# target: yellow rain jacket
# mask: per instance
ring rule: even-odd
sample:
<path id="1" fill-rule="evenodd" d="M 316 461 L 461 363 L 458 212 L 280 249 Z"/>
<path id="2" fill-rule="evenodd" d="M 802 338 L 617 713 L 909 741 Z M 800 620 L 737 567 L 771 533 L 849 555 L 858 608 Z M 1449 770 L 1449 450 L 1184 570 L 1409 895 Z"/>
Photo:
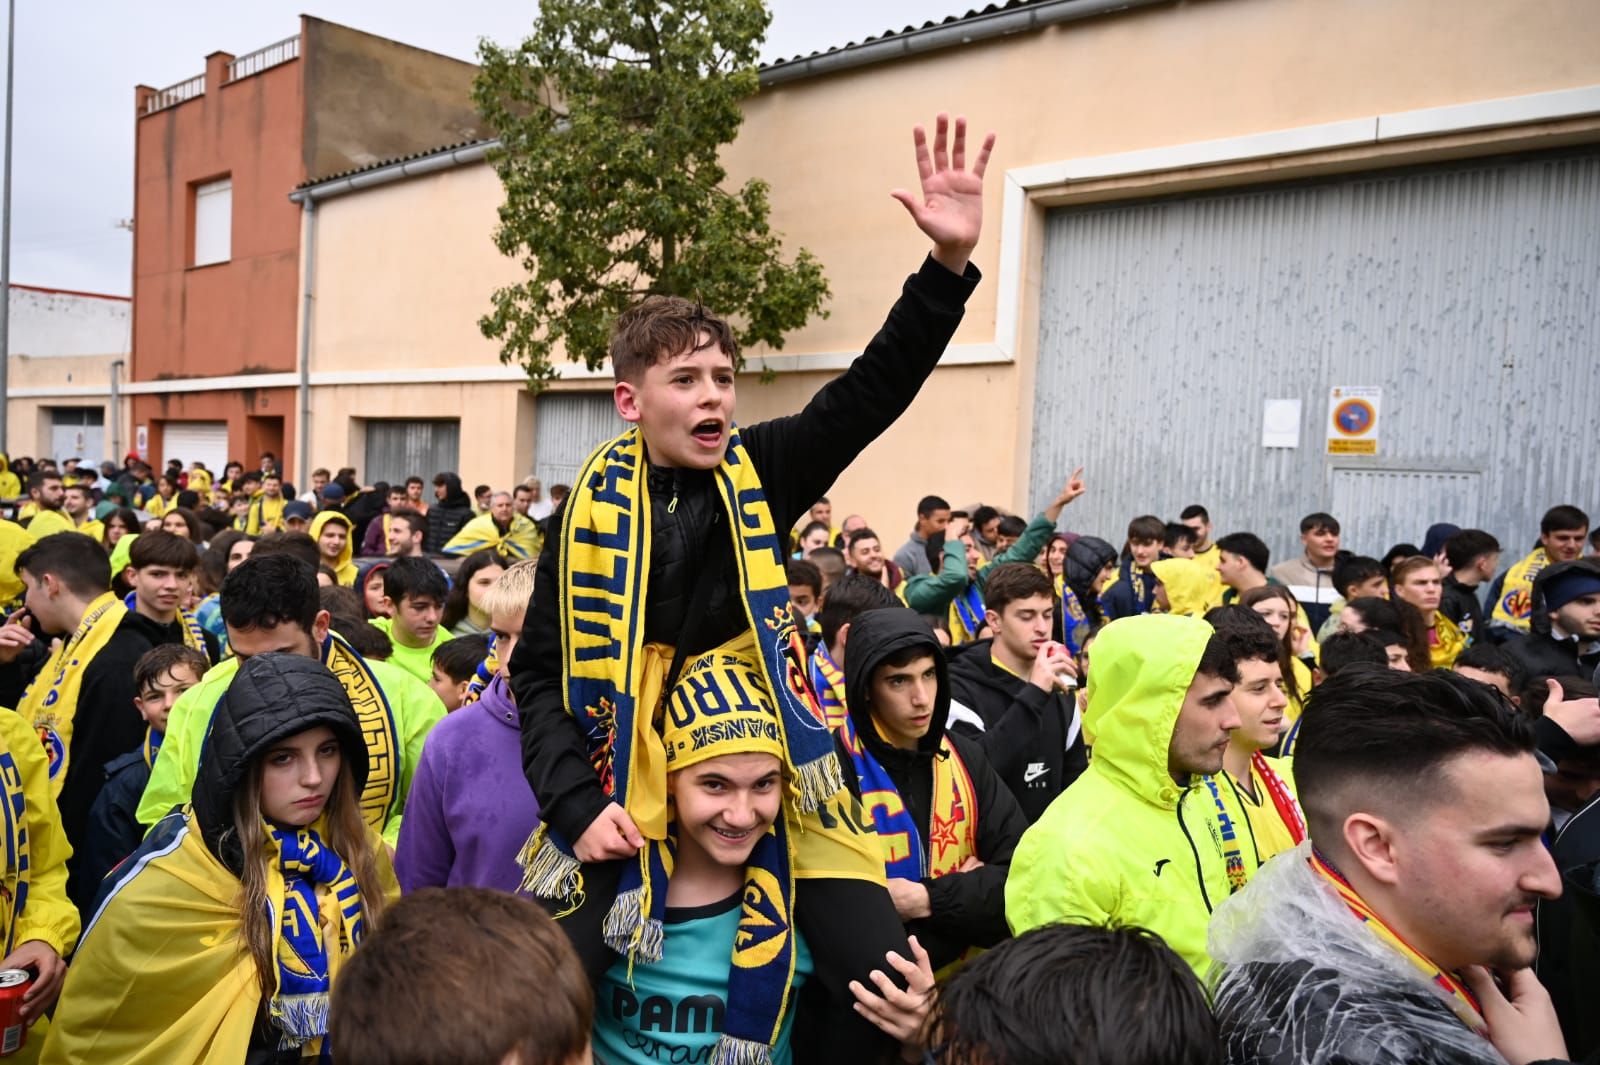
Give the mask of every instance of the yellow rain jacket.
<path id="1" fill-rule="evenodd" d="M 1168 600 L 1170 613 L 1202 618 L 1207 610 L 1220 604 L 1223 587 L 1214 566 L 1208 570 L 1204 564 L 1193 559 L 1170 558 L 1158 560 L 1152 564 L 1152 570 L 1164 589 Z"/>
<path id="2" fill-rule="evenodd" d="M 15 564 L 17 556 L 33 544 L 34 540 L 23 527 L 14 522 L 0 519 L 0 605 L 6 605 L 22 597 L 25 589 L 23 584 L 16 572 Z"/>
<path id="3" fill-rule="evenodd" d="M 1083 725 L 1094 744 L 1089 767 L 1023 836 L 1015 852 L 1005 890 L 1007 920 L 1015 934 L 1056 921 L 1106 927 L 1135 925 L 1157 932 L 1204 979 L 1211 962 L 1205 950 L 1210 912 L 1230 894 L 1217 805 L 1197 777 L 1181 787 L 1167 771 L 1168 748 L 1182 702 L 1213 629 L 1202 620 L 1172 615 L 1144 615 L 1113 621 L 1096 641 Z"/>
<path id="4" fill-rule="evenodd" d="M 347 587 L 354 587 L 358 573 L 357 567 L 352 561 L 354 550 L 354 528 L 350 520 L 344 515 L 336 511 L 324 511 L 315 515 L 310 525 L 309 534 L 313 540 L 319 540 L 323 530 L 329 522 L 337 522 L 345 526 L 346 532 L 346 539 L 344 547 L 336 563 L 330 567 L 335 572 L 339 585 Z"/>
<path id="5" fill-rule="evenodd" d="M 23 495 L 23 491 L 20 478 L 10 469 L 8 456 L 0 452 L 0 498 L 7 499 L 14 499 Z"/>

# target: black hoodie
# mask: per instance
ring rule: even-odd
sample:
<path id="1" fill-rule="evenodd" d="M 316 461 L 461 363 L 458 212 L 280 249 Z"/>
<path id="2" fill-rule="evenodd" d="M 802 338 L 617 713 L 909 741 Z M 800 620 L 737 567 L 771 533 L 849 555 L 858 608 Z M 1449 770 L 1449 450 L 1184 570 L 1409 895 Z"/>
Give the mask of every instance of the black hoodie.
<path id="1" fill-rule="evenodd" d="M 1550 613 L 1546 606 L 1546 590 L 1552 581 L 1576 570 L 1600 578 L 1600 560 L 1581 558 L 1547 566 L 1533 582 L 1529 633 L 1512 636 L 1503 645 L 1503 649 L 1522 667 L 1529 682 L 1540 682 L 1544 678 L 1554 676 L 1571 676 L 1590 677 L 1600 663 L 1600 650 L 1592 650 L 1580 655 L 1579 641 L 1571 637 L 1560 639 L 1553 634 Z"/>
<path id="2" fill-rule="evenodd" d="M 1087 768 L 1087 756 L 1075 700 L 1058 690 L 1047 692 L 997 665 L 991 656 L 992 638 L 963 645 L 950 662 L 951 689 L 956 705 L 950 731 L 981 745 L 995 772 L 1007 784 L 1030 824 L 1038 820 L 1052 801 Z"/>
<path id="3" fill-rule="evenodd" d="M 946 659 L 927 622 L 909 608 L 895 607 L 866 611 L 852 621 L 848 640 L 847 701 L 851 720 L 864 747 L 886 770 L 917 827 L 926 850 L 932 810 L 933 761 L 938 755 L 951 703 Z M 972 777 L 977 803 L 977 856 L 983 865 L 976 870 L 924 879 L 932 916 L 907 922 L 907 932 L 918 936 L 936 970 L 957 959 L 967 948 L 992 946 L 1010 935 L 1004 914 L 1004 885 L 1012 854 L 1028 823 L 1003 782 L 996 776 L 980 746 L 954 734 L 949 739 Z M 916 647 L 925 648 L 937 665 L 938 690 L 930 726 L 914 752 L 894 747 L 882 738 L 873 723 L 869 707 L 871 678 L 880 664 L 897 653 Z M 862 792 L 852 758 L 841 738 L 836 737 L 836 749 L 847 786 L 859 798 Z"/>
<path id="4" fill-rule="evenodd" d="M 426 552 L 436 554 L 442 552 L 444 545 L 451 539 L 475 516 L 471 500 L 465 493 L 458 475 L 452 472 L 440 473 L 445 489 L 444 498 L 430 506 L 427 513 L 427 529 L 424 546 Z"/>

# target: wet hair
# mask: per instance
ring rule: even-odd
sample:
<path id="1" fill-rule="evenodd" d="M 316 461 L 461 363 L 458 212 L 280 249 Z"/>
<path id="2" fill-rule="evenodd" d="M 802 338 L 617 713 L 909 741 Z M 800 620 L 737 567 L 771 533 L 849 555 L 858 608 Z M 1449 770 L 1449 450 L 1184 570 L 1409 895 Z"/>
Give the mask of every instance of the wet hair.
<path id="1" fill-rule="evenodd" d="M 1388 668 L 1387 643 L 1374 631 L 1364 631 L 1359 633 L 1345 632 L 1334 633 L 1320 645 L 1319 666 L 1326 679 L 1345 669 L 1356 666 L 1384 669 Z"/>
<path id="2" fill-rule="evenodd" d="M 1337 535 L 1341 532 L 1340 524 L 1333 516 L 1325 512 L 1315 512 L 1305 516 L 1301 521 L 1299 526 L 1301 534 L 1316 532 L 1330 532 Z"/>
<path id="3" fill-rule="evenodd" d="M 1464 529 L 1454 534 L 1445 541 L 1444 550 L 1446 558 L 1452 570 L 1464 570 L 1480 557 L 1489 554 L 1501 552 L 1501 545 L 1493 535 L 1483 530 L 1475 529 Z"/>
<path id="4" fill-rule="evenodd" d="M 1131 520 L 1127 528 L 1127 538 L 1129 542 L 1163 542 L 1166 535 L 1166 523 L 1161 519 L 1153 515 L 1142 515 Z"/>
<path id="5" fill-rule="evenodd" d="M 1180 514 L 1180 521 L 1186 521 L 1197 518 L 1209 525 L 1211 519 L 1208 511 L 1204 506 L 1197 504 L 1193 504 L 1184 508 Z"/>
<path id="6" fill-rule="evenodd" d="M 1380 576 L 1387 580 L 1387 573 L 1380 561 L 1369 556 L 1351 555 L 1336 562 L 1333 568 L 1333 583 L 1335 589 L 1341 597 L 1350 598 L 1350 590 L 1355 586 Z"/>
<path id="7" fill-rule="evenodd" d="M 924 497 L 918 502 L 916 510 L 919 517 L 927 517 L 941 510 L 950 511 L 952 506 L 944 499 L 936 495 L 929 495 Z"/>
<path id="8" fill-rule="evenodd" d="M 431 657 L 432 665 L 456 683 L 470 680 L 476 673 L 478 667 L 488 656 L 490 638 L 482 633 L 451 638 L 435 648 Z"/>
<path id="9" fill-rule="evenodd" d="M 255 558 L 283 554 L 288 554 L 312 567 L 313 571 L 322 565 L 322 557 L 317 541 L 306 532 L 290 532 L 274 531 L 260 535 L 250 557 Z"/>
<path id="10" fill-rule="evenodd" d="M 678 296 L 650 295 L 634 304 L 617 317 L 612 329 L 609 350 L 616 381 L 637 383 L 647 369 L 662 362 L 691 354 L 701 348 L 701 333 L 709 335 L 709 346 L 714 346 L 737 365 L 740 361 L 738 343 L 733 330 L 727 321 L 708 312 L 701 304 Z"/>
<path id="11" fill-rule="evenodd" d="M 1216 540 L 1215 545 L 1218 549 L 1243 558 L 1261 573 L 1265 574 L 1270 563 L 1270 548 L 1255 534 L 1247 532 L 1237 532 L 1228 534 Z"/>
<path id="12" fill-rule="evenodd" d="M 1217 1026 L 1202 985 L 1190 967 L 1156 934 L 1134 926 L 1114 929 L 1062 923 L 1030 930 L 972 959 L 941 986 L 930 1031 L 935 1032 L 933 1054 L 939 1062 L 1008 1065 L 1221 1065 L 1223 1057 Z"/>
<path id="13" fill-rule="evenodd" d="M 220 608 L 225 625 L 237 629 L 274 628 L 285 623 L 292 624 L 310 634 L 321 606 L 315 567 L 292 553 L 260 554 L 262 539 L 251 556 L 225 577 L 220 594 Z"/>
<path id="14" fill-rule="evenodd" d="M 1374 799 L 1397 816 L 1413 816 L 1429 803 L 1452 800 L 1452 790 L 1441 778 L 1449 762 L 1464 754 L 1482 752 L 1506 756 L 1533 754 L 1536 748 L 1533 721 L 1487 686 L 1446 670 L 1409 674 L 1396 670 L 1342 669 L 1312 692 L 1302 718 L 1295 749 L 1294 773 L 1313 839 L 1325 847 L 1341 842 L 1341 826 L 1348 815 Z"/>
<path id="15" fill-rule="evenodd" d="M 38 581 L 48 574 L 55 577 L 74 596 L 84 599 L 98 598 L 110 588 L 111 578 L 109 557 L 105 549 L 93 539 L 75 532 L 61 532 L 45 536 L 17 555 L 13 570 L 18 574 L 25 572 Z"/>
<path id="16" fill-rule="evenodd" d="M 1042 571 L 1029 563 L 1016 562 L 1000 564 L 988 570 L 983 591 L 985 606 L 997 614 L 1003 614 L 1005 607 L 1015 601 L 1039 597 L 1053 601 L 1054 595 L 1053 581 Z"/>
<path id="17" fill-rule="evenodd" d="M 1454 664 L 1457 670 L 1463 666 L 1487 673 L 1506 677 L 1509 691 L 1520 692 L 1526 684 L 1526 671 L 1501 646 L 1486 641 L 1473 643 L 1458 656 Z"/>
<path id="18" fill-rule="evenodd" d="M 413 557 L 401 557 L 393 560 L 384 574 L 384 595 L 398 606 L 406 598 L 434 600 L 442 606 L 447 598 L 449 590 L 448 580 L 437 564 L 425 558 Z"/>
<path id="19" fill-rule="evenodd" d="M 1554 532 L 1588 528 L 1590 524 L 1589 519 L 1585 512 L 1575 506 L 1567 505 L 1561 505 L 1550 508 L 1542 517 L 1540 527 L 1541 535 L 1547 535 Z"/>
<path id="20" fill-rule="evenodd" d="M 158 645 L 145 653 L 136 662 L 133 669 L 134 695 L 141 695 L 149 687 L 158 682 L 163 675 L 169 675 L 181 667 L 187 667 L 197 682 L 204 676 L 212 664 L 204 653 L 180 643 Z"/>
<path id="21" fill-rule="evenodd" d="M 810 588 L 814 596 L 820 596 L 822 591 L 822 576 L 819 568 L 811 561 L 800 559 L 793 559 L 785 563 L 786 583 L 790 586 L 802 586 Z"/>
<path id="22" fill-rule="evenodd" d="M 181 574 L 192 573 L 199 563 L 199 555 L 192 541 L 168 532 L 158 531 L 141 534 L 134 540 L 129 553 L 129 565 L 137 570 L 152 566 L 159 566 L 177 570 Z"/>
<path id="23" fill-rule="evenodd" d="M 859 573 L 849 573 L 830 585 L 816 618 L 824 646 L 832 646 L 837 640 L 839 631 L 858 615 L 868 610 L 899 606 L 899 600 L 877 580 Z"/>
<path id="24" fill-rule="evenodd" d="M 494 566 L 505 569 L 509 564 L 505 558 L 494 550 L 480 550 L 469 555 L 462 561 L 454 576 L 448 596 L 445 602 L 440 624 L 446 631 L 452 630 L 468 616 L 470 608 L 469 585 L 479 571 Z"/>

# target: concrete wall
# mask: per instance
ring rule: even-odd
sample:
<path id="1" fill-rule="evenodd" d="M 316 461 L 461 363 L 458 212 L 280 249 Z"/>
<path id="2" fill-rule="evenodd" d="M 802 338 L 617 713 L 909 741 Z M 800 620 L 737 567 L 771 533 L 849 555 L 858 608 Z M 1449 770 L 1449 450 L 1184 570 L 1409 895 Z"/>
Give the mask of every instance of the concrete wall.
<path id="1" fill-rule="evenodd" d="M 6 454 L 40 456 L 51 454 L 52 415 L 55 408 L 86 408 L 100 411 L 104 427 L 105 454 L 80 456 L 97 460 L 111 457 L 113 416 L 110 407 L 111 364 L 126 359 L 130 335 L 130 301 L 126 298 L 13 285 L 9 295 L 10 317 Z M 123 426 L 127 425 L 128 401 L 122 400 Z"/>
<path id="2" fill-rule="evenodd" d="M 821 256 L 833 291 L 829 315 L 797 333 L 766 364 L 783 372 L 804 365 L 835 366 L 866 343 L 928 245 L 887 191 L 916 184 L 909 129 L 943 109 L 967 113 L 976 130 L 995 129 L 1001 141 L 989 176 L 984 238 L 975 260 L 985 275 L 946 360 L 905 418 L 846 472 L 832 494 L 836 515 L 861 510 L 888 540 L 899 542 L 921 494 L 1026 506 L 1041 239 L 1045 207 L 1060 203 L 1151 195 L 1203 185 L 1246 185 L 1285 176 L 1474 155 L 1600 138 L 1594 117 L 1417 137 L 1401 147 L 1373 143 L 1307 153 L 1302 145 L 1243 162 L 1111 168 L 1102 176 L 1038 180 L 1037 170 L 1062 161 L 1278 131 L 1385 114 L 1600 84 L 1600 6 L 1581 0 L 1393 0 L 1187 0 L 777 86 L 749 102 L 742 136 L 724 154 L 734 183 L 756 175 L 771 182 L 775 229 Z M 414 394 L 375 384 L 398 371 L 425 382 L 502 381 L 463 402 L 463 477 L 503 484 L 522 473 L 505 439 L 469 457 L 467 439 L 514 423 L 518 387 L 474 326 L 493 288 L 516 275 L 486 239 L 502 192 L 489 167 L 479 165 L 328 200 L 319 209 L 314 372 L 350 382 L 317 397 L 316 463 L 332 466 L 344 460 L 332 452 L 351 417 L 403 416 Z M 828 374 L 781 372 L 773 384 L 741 379 L 741 422 L 797 410 Z"/>

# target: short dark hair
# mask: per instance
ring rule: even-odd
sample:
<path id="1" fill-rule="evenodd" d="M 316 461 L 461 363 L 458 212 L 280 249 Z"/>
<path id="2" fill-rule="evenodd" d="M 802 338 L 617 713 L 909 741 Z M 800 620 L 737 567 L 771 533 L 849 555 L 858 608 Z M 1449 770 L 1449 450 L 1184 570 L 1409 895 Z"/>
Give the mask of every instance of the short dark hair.
<path id="1" fill-rule="evenodd" d="M 403 497 L 406 495 L 406 484 L 399 482 L 387 485 L 385 491 L 385 498 L 397 495 Z"/>
<path id="2" fill-rule="evenodd" d="M 485 484 L 479 484 L 474 489 L 474 497 L 480 496 L 492 492 L 492 486 Z"/>
<path id="3" fill-rule="evenodd" d="M 1482 672 L 1506 677 L 1510 692 L 1520 692 L 1526 684 L 1526 671 L 1500 646 L 1490 642 L 1483 641 L 1472 644 L 1457 657 L 1453 668 L 1465 666 Z"/>
<path id="4" fill-rule="evenodd" d="M 394 645 L 389 635 L 365 619 L 360 612 L 352 614 L 342 610 L 330 612 L 330 629 L 341 637 L 364 658 L 387 661 L 393 656 Z"/>
<path id="5" fill-rule="evenodd" d="M 288 554 L 312 567 L 314 572 L 321 564 L 321 553 L 316 540 L 305 532 L 272 531 L 259 536 L 252 551 L 252 558 L 283 554 Z"/>
<path id="6" fill-rule="evenodd" d="M 843 551 L 831 546 L 826 546 L 815 549 L 812 553 L 810 560 L 817 568 L 825 584 L 828 582 L 828 576 L 830 572 L 835 580 L 844 574 L 847 568 L 847 562 Z"/>
<path id="7" fill-rule="evenodd" d="M 1248 605 L 1232 604 L 1211 609 L 1205 615 L 1205 620 L 1227 639 L 1234 662 L 1257 660 L 1280 664 L 1280 640 L 1269 622 Z"/>
<path id="8" fill-rule="evenodd" d="M 53 576 L 76 597 L 91 599 L 99 597 L 110 588 L 111 578 L 109 557 L 105 549 L 95 540 L 76 532 L 60 532 L 43 537 L 16 557 L 14 568 L 18 574 L 26 572 L 37 581 L 47 574 Z"/>
<path id="9" fill-rule="evenodd" d="M 814 595 L 822 595 L 822 576 L 818 567 L 812 562 L 802 559 L 792 559 L 785 564 L 786 582 L 789 586 L 801 586 L 810 587 Z"/>
<path id="10" fill-rule="evenodd" d="M 1341 597 L 1349 599 L 1351 589 L 1355 586 L 1377 577 L 1387 579 L 1388 574 L 1380 561 L 1369 556 L 1351 555 L 1337 561 L 1333 568 L 1332 576 L 1334 589 Z"/>
<path id="11" fill-rule="evenodd" d="M 1270 549 L 1257 535 L 1247 532 L 1237 532 L 1228 534 L 1216 540 L 1215 545 L 1218 549 L 1243 558 L 1264 575 L 1270 563 Z"/>
<path id="12" fill-rule="evenodd" d="M 848 535 L 846 539 L 847 548 L 853 549 L 859 543 L 868 540 L 882 540 L 871 528 L 863 527 Z"/>
<path id="13" fill-rule="evenodd" d="M 146 688 L 157 682 L 163 674 L 169 674 L 178 667 L 188 667 L 197 681 L 204 676 L 210 667 L 210 661 L 204 653 L 180 643 L 158 645 L 142 655 L 135 664 L 133 671 L 134 693 L 141 696 Z"/>
<path id="14" fill-rule="evenodd" d="M 1000 517 L 1000 510 L 990 505 L 985 504 L 977 507 L 971 515 L 971 524 L 975 530 L 979 529 L 984 525 Z"/>
<path id="15" fill-rule="evenodd" d="M 1026 529 L 1027 523 L 1021 516 L 1011 514 L 1001 516 L 997 531 L 997 535 L 1015 539 L 1019 538 Z"/>
<path id="16" fill-rule="evenodd" d="M 859 573 L 848 573 L 830 586 L 816 617 L 823 645 L 830 646 L 836 642 L 841 629 L 864 611 L 898 606 L 900 601 L 878 581 Z"/>
<path id="17" fill-rule="evenodd" d="M 1395 799 L 1395 809 L 1416 810 L 1420 804 L 1451 800 L 1450 790 L 1440 779 L 1448 763 L 1462 754 L 1481 751 L 1506 756 L 1535 753 L 1534 723 L 1488 687 L 1447 671 L 1408 673 L 1393 670 L 1345 669 L 1312 690 L 1304 710 L 1295 749 L 1295 776 L 1313 838 L 1325 847 L 1335 842 L 1351 805 L 1373 795 Z"/>
<path id="18" fill-rule="evenodd" d="M 309 634 L 313 628 L 320 608 L 320 589 L 317 582 L 316 567 L 290 552 L 260 554 L 263 538 L 251 555 L 224 578 L 220 592 L 220 609 L 226 626 L 237 629 L 274 628 L 285 623 L 296 625 Z"/>
<path id="19" fill-rule="evenodd" d="M 950 504 L 944 499 L 936 495 L 929 495 L 922 498 L 917 505 L 917 513 L 919 517 L 926 517 L 940 510 L 951 510 Z"/>
<path id="20" fill-rule="evenodd" d="M 935 1006 L 936 1055 L 940 1061 L 1002 1065 L 1219 1065 L 1223 1060 L 1218 1030 L 1204 989 L 1191 968 L 1156 935 L 1138 927 L 1110 928 L 1054 923 L 1025 932 L 971 960 L 942 985 Z"/>
<path id="21" fill-rule="evenodd" d="M 1168 522 L 1165 527 L 1163 538 L 1163 546 L 1168 550 L 1172 550 L 1185 543 L 1193 545 L 1196 535 L 1193 529 L 1179 522 Z"/>
<path id="22" fill-rule="evenodd" d="M 422 533 L 426 536 L 426 518 L 417 510 L 407 507 L 401 507 L 389 511 L 388 516 L 391 521 L 400 520 L 405 522 L 410 533 Z"/>
<path id="23" fill-rule="evenodd" d="M 1590 524 L 1589 519 L 1585 512 L 1576 506 L 1568 505 L 1558 505 L 1548 510 L 1541 519 L 1541 535 L 1547 535 L 1554 532 L 1588 528 Z"/>
<path id="24" fill-rule="evenodd" d="M 983 592 L 984 606 L 998 614 L 1003 613 L 1005 607 L 1015 601 L 1037 597 L 1052 599 L 1054 592 L 1053 582 L 1044 572 L 1029 563 L 1016 562 L 997 565 L 987 571 Z"/>
<path id="25" fill-rule="evenodd" d="M 1191 504 L 1183 509 L 1180 514 L 1180 521 L 1185 521 L 1197 518 L 1209 525 L 1211 520 L 1208 510 L 1204 506 L 1197 504 Z"/>
<path id="26" fill-rule="evenodd" d="M 457 683 L 470 680 L 476 673 L 478 667 L 488 656 L 490 639 L 481 633 L 451 638 L 435 648 L 431 657 L 432 665 Z"/>
<path id="27" fill-rule="evenodd" d="M 329 611 L 331 615 L 345 614 L 360 617 L 362 610 L 361 595 L 353 588 L 336 584 L 320 587 L 319 602 L 321 609 Z"/>
<path id="28" fill-rule="evenodd" d="M 1131 542 L 1162 542 L 1166 534 L 1166 523 L 1158 517 L 1153 515 L 1141 515 L 1131 520 L 1127 529 L 1127 539 Z"/>
<path id="29" fill-rule="evenodd" d="M 1481 556 L 1501 552 L 1501 546 L 1498 540 L 1491 534 L 1483 530 L 1475 529 L 1464 529 L 1449 537 L 1444 544 L 1445 557 L 1453 570 L 1465 569 Z"/>
<path id="30" fill-rule="evenodd" d="M 184 574 L 193 572 L 199 563 L 199 555 L 192 540 L 164 531 L 155 531 L 139 535 L 133 542 L 129 552 L 129 564 L 132 568 L 141 569 L 151 566 L 159 566 L 174 569 Z"/>
<path id="31" fill-rule="evenodd" d="M 533 488 L 529 485 L 525 484 L 517 484 L 512 490 L 513 497 L 520 493 L 526 493 L 531 496 L 533 492 Z"/>
<path id="32" fill-rule="evenodd" d="M 1239 677 L 1233 641 L 1228 634 L 1219 630 L 1213 632 L 1196 667 L 1195 673 L 1215 676 L 1234 684 L 1238 682 Z"/>
<path id="33" fill-rule="evenodd" d="M 328 1027 L 335 1059 L 374 1065 L 408 1065 L 413 1062 L 451 1062 L 455 1065 L 494 1065 L 513 1057 L 522 1065 L 569 1065 L 590 1047 L 594 993 L 567 935 L 535 901 L 481 887 L 422 888 L 386 909 L 378 927 L 347 962 L 334 986 Z"/>
<path id="34" fill-rule="evenodd" d="M 419 475 L 412 475 L 407 477 L 404 483 L 408 487 L 413 484 L 420 486 L 423 486 L 426 482 Z"/>
<path id="35" fill-rule="evenodd" d="M 1388 644 L 1378 635 L 1376 629 L 1362 632 L 1342 632 L 1334 633 L 1321 643 L 1318 664 L 1326 679 L 1352 666 L 1367 666 L 1386 670 L 1388 663 L 1386 648 Z M 1402 643 L 1397 634 L 1394 638 L 1395 643 Z"/>
<path id="36" fill-rule="evenodd" d="M 701 304 L 678 296 L 650 295 L 632 305 L 618 316 L 612 328 L 609 349 L 615 380 L 635 383 L 650 366 L 698 351 L 702 332 L 710 337 L 710 343 L 737 365 L 739 361 L 739 347 L 735 333 L 726 320 L 711 313 Z"/>
<path id="37" fill-rule="evenodd" d="M 436 600 L 442 607 L 448 597 L 449 587 L 448 581 L 438 565 L 428 559 L 409 556 L 395 559 L 384 573 L 384 595 L 397 605 L 407 598 Z"/>
<path id="38" fill-rule="evenodd" d="M 1331 515 L 1325 512 L 1315 512 L 1305 516 L 1300 523 L 1300 532 L 1303 534 L 1316 531 L 1324 531 L 1339 534 L 1341 530 L 1339 522 Z"/>

